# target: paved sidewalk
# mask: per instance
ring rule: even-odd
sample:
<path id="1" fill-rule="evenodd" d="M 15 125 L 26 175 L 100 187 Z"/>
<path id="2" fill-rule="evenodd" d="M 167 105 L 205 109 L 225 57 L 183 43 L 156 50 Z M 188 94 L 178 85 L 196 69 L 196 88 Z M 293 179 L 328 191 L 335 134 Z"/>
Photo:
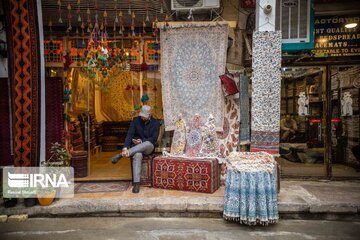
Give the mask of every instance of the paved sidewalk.
<path id="1" fill-rule="evenodd" d="M 6 209 L 2 207 L 0 209 L 0 215 L 28 214 L 31 217 L 51 217 L 74 216 L 122 216 L 155 217 L 159 216 L 168 217 L 221 217 L 223 209 L 223 201 L 224 187 L 212 194 L 208 194 L 157 189 L 142 187 L 139 194 L 133 194 L 130 187 L 126 192 L 100 193 L 88 193 L 76 194 L 74 199 L 59 199 L 49 206 L 44 207 L 38 206 L 27 208 L 22 203 L 13 208 Z M 278 200 L 280 216 L 284 218 L 300 219 L 304 218 L 339 219 L 360 219 L 360 181 L 293 181 L 283 180 L 281 183 L 281 189 Z"/>

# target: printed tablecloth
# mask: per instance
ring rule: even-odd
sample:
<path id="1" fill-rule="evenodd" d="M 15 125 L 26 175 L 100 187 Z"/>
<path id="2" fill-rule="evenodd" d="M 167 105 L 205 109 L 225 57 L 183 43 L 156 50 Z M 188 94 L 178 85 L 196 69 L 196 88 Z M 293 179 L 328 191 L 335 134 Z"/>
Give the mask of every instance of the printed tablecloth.
<path id="1" fill-rule="evenodd" d="M 224 199 L 224 208 L 223 217 L 227 220 L 236 221 L 242 224 L 253 225 L 261 224 L 262 225 L 267 225 L 270 223 L 276 223 L 279 217 L 278 215 L 277 198 L 277 182 L 276 161 L 272 163 L 274 166 L 271 171 L 267 171 L 269 164 L 263 168 L 257 168 L 259 163 L 264 158 L 268 158 L 267 153 L 244 153 L 246 156 L 252 154 L 252 158 L 258 158 L 254 165 L 255 166 L 252 170 L 249 164 L 253 159 L 247 159 L 240 156 L 238 160 L 234 161 L 229 160 L 229 166 L 227 172 Z M 239 168 L 239 164 L 235 162 L 240 162 L 242 161 L 246 162 L 243 166 Z"/>

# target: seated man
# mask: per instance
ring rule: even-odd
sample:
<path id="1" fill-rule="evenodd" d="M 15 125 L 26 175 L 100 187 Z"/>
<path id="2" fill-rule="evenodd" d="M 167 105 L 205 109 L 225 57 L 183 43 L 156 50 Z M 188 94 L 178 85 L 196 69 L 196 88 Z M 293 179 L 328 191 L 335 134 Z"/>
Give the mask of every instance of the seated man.
<path id="1" fill-rule="evenodd" d="M 122 157 L 133 157 L 133 193 L 138 193 L 140 188 L 140 182 L 141 166 L 143 154 L 148 155 L 152 153 L 159 134 L 160 124 L 157 120 L 151 117 L 151 106 L 144 105 L 141 110 L 138 117 L 134 118 L 130 125 L 121 154 L 115 155 L 112 159 L 113 164 L 117 163 Z"/>
<path id="2" fill-rule="evenodd" d="M 280 123 L 281 131 L 281 138 L 282 142 L 287 142 L 292 139 L 295 138 L 295 134 L 297 130 L 297 124 L 295 120 L 291 118 L 292 117 L 288 114 L 287 114 L 284 119 L 282 119 Z"/>

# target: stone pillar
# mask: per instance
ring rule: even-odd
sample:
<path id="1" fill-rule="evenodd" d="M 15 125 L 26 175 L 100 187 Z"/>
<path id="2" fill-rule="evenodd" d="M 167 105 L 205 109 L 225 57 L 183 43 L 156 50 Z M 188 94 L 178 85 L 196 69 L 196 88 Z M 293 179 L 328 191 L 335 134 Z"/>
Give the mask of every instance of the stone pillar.
<path id="1" fill-rule="evenodd" d="M 253 152 L 264 151 L 275 155 L 279 154 L 280 111 L 281 91 L 281 31 L 275 31 L 275 10 L 276 4 L 275 0 L 258 0 L 256 7 L 256 30 L 253 34 L 253 42 L 252 65 L 253 70 L 252 85 L 251 127 L 251 146 L 250 150 Z"/>

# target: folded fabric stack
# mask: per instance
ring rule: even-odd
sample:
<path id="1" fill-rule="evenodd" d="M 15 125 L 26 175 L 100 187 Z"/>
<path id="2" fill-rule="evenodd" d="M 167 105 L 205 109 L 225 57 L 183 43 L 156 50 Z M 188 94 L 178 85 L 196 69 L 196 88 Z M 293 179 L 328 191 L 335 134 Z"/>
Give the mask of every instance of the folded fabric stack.
<path id="1" fill-rule="evenodd" d="M 73 151 L 83 151 L 84 149 L 84 143 L 80 126 L 80 122 L 76 120 L 72 120 L 70 124 L 72 126 L 70 129 L 70 141 Z"/>
<path id="2" fill-rule="evenodd" d="M 276 162 L 273 156 L 265 152 L 231 152 L 227 159 L 230 168 L 231 167 L 239 171 L 253 172 L 266 171 L 270 173 L 272 173 L 274 170 L 276 166 Z"/>
<path id="3" fill-rule="evenodd" d="M 74 169 L 74 177 L 78 178 L 85 177 L 87 176 L 88 166 L 87 161 L 88 163 L 88 153 L 85 151 L 74 151 L 72 152 L 71 153 L 72 156 L 71 161 L 71 165 Z"/>

